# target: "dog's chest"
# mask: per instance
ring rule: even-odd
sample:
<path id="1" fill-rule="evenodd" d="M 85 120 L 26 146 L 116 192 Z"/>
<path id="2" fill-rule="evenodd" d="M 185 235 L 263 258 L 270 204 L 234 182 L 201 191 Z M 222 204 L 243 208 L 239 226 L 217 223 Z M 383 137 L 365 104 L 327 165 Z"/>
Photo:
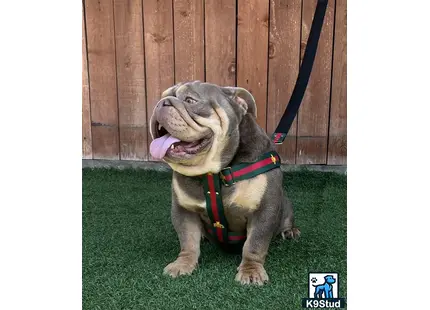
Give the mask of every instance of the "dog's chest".
<path id="1" fill-rule="evenodd" d="M 221 194 L 224 207 L 227 213 L 230 209 L 241 210 L 247 212 L 255 210 L 259 207 L 267 187 L 267 175 L 261 174 L 251 179 L 238 182 L 230 187 L 221 187 Z M 205 195 L 208 195 L 200 184 L 196 183 L 192 184 L 173 178 L 172 185 L 178 204 L 182 207 L 192 212 L 205 213 L 207 208 Z"/>

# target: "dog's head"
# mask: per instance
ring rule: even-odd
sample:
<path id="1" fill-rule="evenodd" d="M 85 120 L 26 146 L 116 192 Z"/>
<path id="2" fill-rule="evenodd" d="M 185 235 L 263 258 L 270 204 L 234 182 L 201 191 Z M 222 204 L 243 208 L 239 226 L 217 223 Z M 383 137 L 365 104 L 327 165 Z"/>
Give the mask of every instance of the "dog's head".
<path id="1" fill-rule="evenodd" d="M 162 159 L 170 165 L 172 169 L 183 175 L 194 176 L 211 172 L 217 173 L 232 160 L 239 144 L 239 125 L 246 114 L 256 117 L 256 105 L 253 97 L 247 90 L 237 87 L 222 87 L 212 84 L 195 81 L 186 83 L 180 83 L 164 91 L 161 99 L 154 109 L 150 122 L 150 131 L 153 140 L 150 147 L 150 153 L 154 158 Z"/>
<path id="2" fill-rule="evenodd" d="M 333 277 L 332 275 L 326 275 L 324 278 L 326 282 L 326 283 L 331 284 L 335 283 L 336 281 Z"/>

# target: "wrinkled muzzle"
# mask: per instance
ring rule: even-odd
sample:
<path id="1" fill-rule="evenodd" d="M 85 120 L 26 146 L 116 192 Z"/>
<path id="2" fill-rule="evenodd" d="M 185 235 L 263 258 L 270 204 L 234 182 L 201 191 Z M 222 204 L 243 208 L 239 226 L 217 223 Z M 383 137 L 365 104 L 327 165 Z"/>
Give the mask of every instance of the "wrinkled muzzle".
<path id="1" fill-rule="evenodd" d="M 177 97 L 169 96 L 162 99 L 157 103 L 150 121 L 150 127 L 153 140 L 150 146 L 150 152 L 153 157 L 157 159 L 162 159 L 168 155 L 173 158 L 185 158 L 196 154 L 209 144 L 209 137 L 211 133 L 209 128 L 199 125 L 192 117 L 182 102 Z"/>

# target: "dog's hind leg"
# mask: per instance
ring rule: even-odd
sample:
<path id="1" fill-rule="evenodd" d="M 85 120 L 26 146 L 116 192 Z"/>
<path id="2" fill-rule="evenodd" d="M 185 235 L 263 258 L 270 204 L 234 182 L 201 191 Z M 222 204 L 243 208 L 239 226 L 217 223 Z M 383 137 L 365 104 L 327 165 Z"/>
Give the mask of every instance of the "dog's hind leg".
<path id="1" fill-rule="evenodd" d="M 315 287 L 314 298 L 322 298 L 322 293 L 320 287 L 321 286 L 317 286 Z"/>
<path id="2" fill-rule="evenodd" d="M 283 239 L 298 239 L 300 236 L 300 232 L 299 228 L 295 226 L 294 216 L 292 203 L 286 198 L 285 197 L 282 206 L 282 215 L 283 219 L 280 226 L 279 232 L 281 235 Z"/>

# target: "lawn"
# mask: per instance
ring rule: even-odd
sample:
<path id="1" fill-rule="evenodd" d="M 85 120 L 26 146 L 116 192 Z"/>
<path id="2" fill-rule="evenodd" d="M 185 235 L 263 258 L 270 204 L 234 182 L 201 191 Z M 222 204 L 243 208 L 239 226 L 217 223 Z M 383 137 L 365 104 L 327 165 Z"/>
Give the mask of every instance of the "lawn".
<path id="1" fill-rule="evenodd" d="M 346 227 L 347 205 L 346 191 L 347 185 L 346 176 L 325 172 L 285 172 L 284 185 L 295 209 L 296 222 L 302 233 L 298 242 L 277 239 L 272 242 L 265 266 L 271 282 L 263 287 L 242 286 L 234 281 L 237 266 L 240 262 L 240 255 L 224 254 L 209 242 L 202 243 L 200 266 L 191 276 L 172 279 L 162 274 L 164 267 L 176 258 L 179 248 L 177 237 L 170 221 L 171 173 L 140 170 L 127 170 L 83 169 L 83 309 L 294 309 L 301 309 L 301 299 L 308 297 L 308 272 L 338 272 L 340 279 L 340 297 L 346 297 Z"/>

